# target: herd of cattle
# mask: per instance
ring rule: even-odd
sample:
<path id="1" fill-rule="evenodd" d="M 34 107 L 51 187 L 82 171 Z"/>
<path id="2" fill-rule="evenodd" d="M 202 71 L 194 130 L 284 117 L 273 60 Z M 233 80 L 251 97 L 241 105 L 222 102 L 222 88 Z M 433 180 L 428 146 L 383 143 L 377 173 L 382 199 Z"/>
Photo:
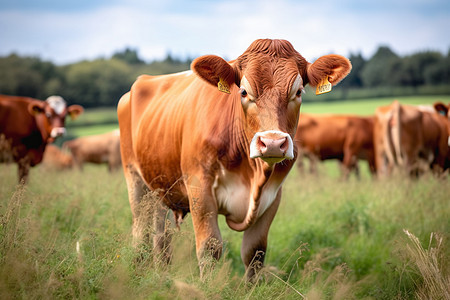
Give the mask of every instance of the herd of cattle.
<path id="1" fill-rule="evenodd" d="M 293 140 L 298 149 L 297 166 L 301 172 L 305 172 L 304 158 L 309 159 L 309 173 L 317 173 L 317 162 L 328 160 L 336 160 L 340 163 L 343 177 L 348 177 L 352 170 L 359 177 L 358 160 L 367 160 L 369 170 L 373 176 L 382 176 L 392 173 L 395 168 L 403 173 L 415 176 L 429 169 L 436 173 L 442 173 L 450 167 L 450 124 L 450 105 L 438 102 L 432 106 L 424 105 L 414 106 L 401 104 L 395 100 L 392 104 L 378 108 L 373 116 L 366 116 L 331 114 L 310 114 L 302 113 L 299 119 L 296 135 Z M 16 128 L 24 132 L 21 146 L 16 142 L 12 144 L 13 136 L 2 129 L 0 136 L 0 161 L 6 162 L 14 160 L 19 164 L 19 177 L 21 181 L 28 172 L 21 169 L 28 160 L 31 166 L 38 164 L 37 157 L 41 156 L 40 151 L 43 151 L 42 164 L 44 168 L 54 170 L 78 169 L 82 170 L 84 163 L 107 164 L 109 171 L 119 170 L 121 166 L 120 141 L 120 131 L 116 130 L 102 134 L 81 137 L 65 142 L 61 148 L 51 143 L 56 137 L 51 137 L 51 129 L 48 141 L 34 148 L 28 141 L 37 134 L 30 129 Z M 36 103 L 37 99 L 0 95 L 0 113 L 6 112 L 7 102 L 15 103 L 25 101 Z M 39 150 L 46 144 L 45 151 Z M 78 106 L 77 111 L 83 110 Z"/>
<path id="2" fill-rule="evenodd" d="M 195 234 L 197 255 L 201 273 L 205 265 L 205 256 L 221 257 L 222 241 L 217 219 L 219 214 L 223 214 L 230 229 L 244 232 L 241 253 L 248 280 L 252 280 L 264 261 L 268 232 L 280 202 L 282 184 L 297 158 L 301 166 L 304 157 L 309 157 L 313 170 L 317 160 L 336 159 L 341 162 L 346 175 L 357 168 L 358 159 L 368 160 L 371 173 L 388 174 L 397 166 L 412 174 L 418 174 L 421 163 L 439 173 L 449 168 L 449 106 L 438 102 L 432 107 L 418 107 L 402 105 L 396 101 L 388 106 L 378 108 L 372 117 L 300 114 L 301 96 L 306 84 L 322 90 L 327 89 L 341 81 L 351 71 L 351 63 L 344 57 L 337 55 L 324 55 L 311 64 L 303 58 L 288 41 L 263 39 L 254 41 L 247 50 L 235 60 L 228 62 L 215 55 L 205 55 L 194 60 L 190 71 L 168 75 L 139 77 L 128 92 L 119 100 L 118 107 L 119 131 L 96 136 L 84 137 L 63 143 L 63 151 L 49 143 L 64 133 L 64 118 L 68 113 L 73 119 L 84 111 L 78 104 L 67 107 L 62 98 L 53 96 L 44 101 L 21 97 L 0 96 L 0 161 L 15 161 L 19 167 L 19 181 L 27 181 L 29 167 L 44 161 L 49 167 L 62 168 L 77 166 L 81 168 L 83 162 L 108 163 L 110 171 L 123 166 L 133 218 L 133 243 L 149 242 L 147 218 L 142 218 L 142 199 L 151 189 L 160 195 L 158 205 L 154 206 L 154 221 L 153 247 L 156 257 L 170 258 L 170 231 L 166 229 L 168 212 L 172 211 L 173 222 L 178 226 L 187 213 L 191 213 Z"/>
<path id="3" fill-rule="evenodd" d="M 391 174 L 396 169 L 406 174 L 414 177 L 429 170 L 439 174 L 447 170 L 450 166 L 450 140 L 449 136 L 450 128 L 450 105 L 438 102 L 432 106 L 422 105 L 416 106 L 400 104 L 397 100 L 389 105 L 378 107 L 373 116 L 321 115 L 302 114 L 299 121 L 296 139 L 300 154 L 298 161 L 299 168 L 303 171 L 303 156 L 310 159 L 310 172 L 315 173 L 317 161 L 336 159 L 341 163 L 344 176 L 348 176 L 353 169 L 359 175 L 358 159 L 366 160 L 370 171 L 374 175 L 383 176 Z"/>

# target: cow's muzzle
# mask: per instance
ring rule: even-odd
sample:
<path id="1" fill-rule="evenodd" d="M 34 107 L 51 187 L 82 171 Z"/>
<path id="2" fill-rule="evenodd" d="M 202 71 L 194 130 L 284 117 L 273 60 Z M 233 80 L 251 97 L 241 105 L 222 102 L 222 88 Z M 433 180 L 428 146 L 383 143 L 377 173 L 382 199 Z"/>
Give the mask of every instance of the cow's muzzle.
<path id="1" fill-rule="evenodd" d="M 56 138 L 62 136 L 66 134 L 66 129 L 63 127 L 56 127 L 52 129 L 51 134 L 50 133 L 51 138 Z"/>
<path id="2" fill-rule="evenodd" d="M 289 134 L 279 131 L 272 130 L 268 131 L 260 132 L 256 133 L 251 142 L 250 147 L 250 158 L 260 158 L 271 164 L 280 162 L 286 159 L 294 159 L 293 143 L 292 139 Z"/>

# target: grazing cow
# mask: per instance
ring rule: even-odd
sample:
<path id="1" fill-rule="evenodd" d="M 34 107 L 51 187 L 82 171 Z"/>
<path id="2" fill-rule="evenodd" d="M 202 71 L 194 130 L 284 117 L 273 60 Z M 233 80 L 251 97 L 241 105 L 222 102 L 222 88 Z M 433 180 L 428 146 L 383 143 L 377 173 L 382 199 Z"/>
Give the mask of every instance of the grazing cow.
<path id="1" fill-rule="evenodd" d="M 121 167 L 120 144 L 120 135 L 119 130 L 114 130 L 114 131 L 101 134 L 81 137 L 68 141 L 63 144 L 63 149 L 66 149 L 72 153 L 74 159 L 74 163 L 82 170 L 84 163 L 89 162 L 87 163 L 101 164 L 105 163 L 108 164 L 108 170 L 111 172 Z"/>
<path id="2" fill-rule="evenodd" d="M 159 192 L 162 202 L 155 206 L 153 248 L 164 258 L 170 257 L 169 245 L 170 237 L 165 229 L 165 217 L 168 209 L 173 210 L 177 226 L 187 213 L 191 212 L 195 234 L 197 254 L 201 275 L 204 269 L 206 256 L 220 257 L 222 250 L 222 240 L 218 225 L 218 214 L 225 215 L 228 226 L 235 231 L 244 231 L 241 252 L 241 257 L 245 265 L 248 279 L 253 279 L 256 271 L 262 266 L 266 249 L 268 231 L 280 202 L 282 183 L 293 165 L 296 157 L 296 147 L 293 142 L 297 126 L 302 92 L 306 83 L 316 87 L 325 77 L 334 85 L 344 78 L 351 69 L 351 64 L 346 58 L 336 55 L 322 56 L 313 63 L 308 63 L 287 41 L 266 39 L 253 42 L 245 52 L 235 60 L 228 62 L 215 55 L 202 56 L 193 61 L 190 71 L 164 76 L 141 76 L 120 100 L 118 106 L 122 160 L 133 217 L 133 232 L 135 244 L 146 236 L 141 200 L 148 190 Z"/>
<path id="3" fill-rule="evenodd" d="M 67 106 L 63 98 L 59 96 L 51 96 L 45 101 L 38 100 L 26 97 L 0 95 L 0 136 L 3 135 L 4 144 L 9 144 L 6 147 L 12 160 L 18 164 L 19 176 L 19 182 L 27 182 L 30 167 L 39 164 L 42 160 L 47 143 L 53 142 L 55 139 L 65 133 L 65 118 L 68 113 L 74 119 L 83 112 L 83 108 L 78 105 Z M 0 158 L 6 156 L 0 154 Z"/>
<path id="4" fill-rule="evenodd" d="M 450 148 L 450 104 L 449 102 L 446 106 L 444 103 L 440 102 L 436 102 L 433 106 L 436 112 L 445 117 L 446 117 L 447 132 L 449 137 L 448 138 L 448 145 Z M 450 168 L 450 150 L 449 148 L 445 163 L 444 170 L 446 170 Z"/>
<path id="5" fill-rule="evenodd" d="M 446 106 L 444 103 L 440 102 L 437 102 L 433 104 L 435 111 L 446 117 L 450 120 L 450 104 L 449 102 Z"/>
<path id="6" fill-rule="evenodd" d="M 300 148 L 299 152 L 310 159 L 310 170 L 315 173 L 316 161 L 319 160 L 338 159 L 342 164 L 346 178 L 351 170 L 355 170 L 358 177 L 358 159 L 363 159 L 368 161 L 370 171 L 373 175 L 375 172 L 375 160 L 373 144 L 373 129 L 374 117 L 368 117 L 344 115 L 324 115 L 302 114 L 299 120 L 298 127 L 295 139 L 296 144 Z"/>
<path id="7" fill-rule="evenodd" d="M 448 128 L 448 119 L 440 114 L 426 111 L 417 107 L 406 105 L 401 105 L 398 101 L 394 101 L 392 104 L 377 108 L 374 130 L 374 142 L 376 157 L 376 165 L 380 175 L 390 174 L 395 165 L 405 169 L 408 174 L 416 176 L 422 171 L 421 163 L 426 162 L 426 170 L 429 167 L 437 171 L 444 169 L 446 160 L 449 153 L 448 140 L 449 135 Z"/>
<path id="8" fill-rule="evenodd" d="M 42 166 L 47 169 L 54 170 L 60 170 L 71 169 L 73 166 L 73 156 L 63 151 L 57 146 L 52 144 L 48 144 L 45 150 L 44 155 L 42 162 Z"/>

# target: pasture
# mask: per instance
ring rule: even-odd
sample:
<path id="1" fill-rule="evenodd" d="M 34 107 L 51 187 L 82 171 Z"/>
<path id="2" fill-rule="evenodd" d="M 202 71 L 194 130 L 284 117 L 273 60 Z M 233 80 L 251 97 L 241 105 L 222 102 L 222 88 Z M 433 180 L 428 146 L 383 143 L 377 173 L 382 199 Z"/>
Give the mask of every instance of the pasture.
<path id="1" fill-rule="evenodd" d="M 17 171 L 15 165 L 0 165 L 0 299 L 16 298 L 145 299 L 411 299 L 419 298 L 448 299 L 450 282 L 450 231 L 450 184 L 448 178 L 437 178 L 427 174 L 415 181 L 397 175 L 387 179 L 373 180 L 367 173 L 360 179 L 340 180 L 336 162 L 328 162 L 320 166 L 319 175 L 312 175 L 294 168 L 284 184 L 282 201 L 270 231 L 265 267 L 258 285 L 248 285 L 242 280 L 244 271 L 240 259 L 240 249 L 242 234 L 228 229 L 223 218 L 219 219 L 226 254 L 202 281 L 199 277 L 191 219 L 187 216 L 180 231 L 175 230 L 173 261 L 168 267 L 155 263 L 149 251 L 131 248 L 131 213 L 128 202 L 126 187 L 122 172 L 108 173 L 106 166 L 87 166 L 83 171 L 73 170 L 55 173 L 36 166 L 31 170 L 29 185 L 24 188 L 16 185 Z M 84 135 L 104 132 L 117 127 L 115 110 L 89 110 L 77 121 L 68 123 L 69 135 Z M 377 106 L 390 103 L 393 99 L 307 103 L 302 105 L 302 112 L 372 114 Z M 426 98 L 398 98 L 402 103 L 431 104 L 436 101 L 450 102 L 450 97 L 430 97 Z"/>

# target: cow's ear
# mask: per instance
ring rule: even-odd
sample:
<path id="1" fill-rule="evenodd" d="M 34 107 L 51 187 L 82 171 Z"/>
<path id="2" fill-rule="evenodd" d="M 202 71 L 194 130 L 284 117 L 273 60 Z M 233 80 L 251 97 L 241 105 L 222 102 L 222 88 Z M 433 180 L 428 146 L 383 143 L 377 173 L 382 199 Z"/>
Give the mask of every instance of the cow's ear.
<path id="1" fill-rule="evenodd" d="M 308 81 L 311 86 L 316 87 L 323 79 L 327 78 L 332 85 L 336 85 L 338 83 L 348 75 L 352 67 L 350 61 L 346 58 L 342 56 L 332 54 L 334 55 L 326 55 L 319 58 L 313 63 L 308 65 L 307 71 Z"/>
<path id="2" fill-rule="evenodd" d="M 219 88 L 223 92 L 229 93 L 229 89 L 235 82 L 235 73 L 233 67 L 227 62 L 223 59 L 217 56 L 213 55 L 206 55 L 198 58 L 193 61 L 191 65 L 191 69 L 200 77 L 210 84 Z"/>
<path id="3" fill-rule="evenodd" d="M 34 100 L 28 105 L 28 112 L 32 115 L 34 116 L 40 113 L 42 113 L 44 112 L 46 103 L 42 101 Z"/>
<path id="4" fill-rule="evenodd" d="M 68 113 L 73 121 L 74 120 L 79 117 L 78 116 L 82 114 L 84 110 L 82 106 L 78 105 L 72 105 L 67 108 Z"/>
<path id="5" fill-rule="evenodd" d="M 444 104 L 442 102 L 438 102 L 433 104 L 435 110 L 439 113 L 445 116 L 449 115 L 448 114 L 449 107 L 448 107 Z"/>

